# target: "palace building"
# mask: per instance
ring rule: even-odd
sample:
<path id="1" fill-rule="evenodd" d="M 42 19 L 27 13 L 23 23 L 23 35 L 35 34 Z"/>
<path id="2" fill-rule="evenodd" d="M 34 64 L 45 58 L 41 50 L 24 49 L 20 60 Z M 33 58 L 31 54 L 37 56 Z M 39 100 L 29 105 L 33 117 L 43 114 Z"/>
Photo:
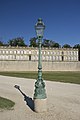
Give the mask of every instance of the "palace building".
<path id="1" fill-rule="evenodd" d="M 38 61 L 38 48 L 32 47 L 15 47 L 7 46 L 9 47 L 4 46 L 0 46 L 0 61 Z M 41 50 L 42 57 L 42 61 L 51 62 L 57 61 L 58 62 L 65 61 L 63 62 L 72 61 L 79 61 L 79 58 L 78 49 L 68 48 L 43 48 L 42 46 L 42 52 Z"/>

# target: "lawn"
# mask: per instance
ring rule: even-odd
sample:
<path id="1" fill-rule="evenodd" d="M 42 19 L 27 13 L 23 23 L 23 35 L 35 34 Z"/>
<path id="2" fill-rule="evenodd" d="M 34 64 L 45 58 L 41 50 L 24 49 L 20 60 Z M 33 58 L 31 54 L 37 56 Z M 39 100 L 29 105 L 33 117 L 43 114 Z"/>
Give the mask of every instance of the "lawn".
<path id="1" fill-rule="evenodd" d="M 43 76 L 41 76 L 45 79 L 43 80 L 55 81 L 62 82 L 66 82 L 71 83 L 80 84 L 80 71 L 78 72 L 74 72 L 76 71 L 72 72 L 68 71 L 70 72 L 66 71 L 68 72 L 64 71 L 66 72 L 54 72 L 50 71 L 52 72 L 43 72 Z M 24 78 L 37 79 L 37 72 L 0 72 L 0 75 L 9 76 L 17 77 Z"/>
<path id="2" fill-rule="evenodd" d="M 8 110 L 12 108 L 15 104 L 14 102 L 8 99 L 1 97 L 0 98 L 0 109 L 8 109 Z"/>

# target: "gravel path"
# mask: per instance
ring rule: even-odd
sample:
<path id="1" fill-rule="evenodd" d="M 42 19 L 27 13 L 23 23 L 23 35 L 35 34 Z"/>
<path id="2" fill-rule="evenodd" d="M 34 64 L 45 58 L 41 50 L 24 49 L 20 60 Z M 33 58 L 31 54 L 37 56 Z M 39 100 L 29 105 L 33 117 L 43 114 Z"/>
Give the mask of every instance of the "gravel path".
<path id="1" fill-rule="evenodd" d="M 55 82 L 51 82 L 47 81 L 46 83 L 47 95 L 47 112 L 41 113 L 37 113 L 33 112 L 28 103 L 27 102 L 32 101 L 30 98 L 33 98 L 34 88 L 34 82 L 36 81 L 32 80 L 23 78 L 16 78 L 10 77 L 0 76 L 0 96 L 11 99 L 12 100 L 16 103 L 14 107 L 14 109 L 10 110 L 0 110 L 0 120 L 80 120 L 80 85 L 66 83 Z M 19 90 L 14 87 L 15 85 L 19 85 L 20 86 L 20 90 Z M 25 95 L 28 101 L 26 102 L 25 99 L 24 100 Z"/>

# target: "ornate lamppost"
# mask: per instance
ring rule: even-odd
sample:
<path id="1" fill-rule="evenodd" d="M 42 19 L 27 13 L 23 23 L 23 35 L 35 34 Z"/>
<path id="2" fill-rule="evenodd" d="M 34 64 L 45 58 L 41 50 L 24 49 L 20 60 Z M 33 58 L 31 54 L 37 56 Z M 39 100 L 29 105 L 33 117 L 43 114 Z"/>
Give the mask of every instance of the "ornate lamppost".
<path id="1" fill-rule="evenodd" d="M 41 18 L 39 18 L 37 24 L 36 22 L 35 28 L 38 40 L 39 55 L 38 58 L 38 78 L 36 82 L 35 83 L 34 99 L 34 110 L 37 112 L 42 112 L 47 110 L 46 103 L 47 98 L 45 88 L 45 84 L 42 77 L 42 61 L 41 48 L 42 40 L 45 27 L 45 26 Z"/>

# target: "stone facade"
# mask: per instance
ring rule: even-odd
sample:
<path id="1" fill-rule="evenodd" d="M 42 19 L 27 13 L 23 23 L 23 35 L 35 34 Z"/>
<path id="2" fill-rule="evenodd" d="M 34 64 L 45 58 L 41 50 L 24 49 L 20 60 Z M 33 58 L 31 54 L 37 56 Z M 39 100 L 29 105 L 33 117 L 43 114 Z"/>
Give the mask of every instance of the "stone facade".
<path id="1" fill-rule="evenodd" d="M 37 71 L 38 69 L 38 48 L 28 47 L 0 47 L 0 71 Z M 80 61 L 78 61 L 79 56 L 78 53 L 78 49 L 74 49 L 70 48 L 71 49 L 59 48 L 60 49 L 56 48 L 42 48 L 42 70 L 45 71 L 80 71 Z"/>
<path id="2" fill-rule="evenodd" d="M 16 60 L 21 61 L 37 61 L 38 59 L 38 48 L 30 47 L 2 47 L 4 46 L 0 47 L 0 60 L 9 60 L 7 61 L 13 60 L 18 61 Z M 42 48 L 42 53 L 41 51 L 42 55 L 42 61 L 49 61 L 53 62 L 54 61 L 59 61 L 57 62 L 62 61 L 78 61 L 79 56 L 78 55 L 78 49 L 68 48 L 67 49 L 63 48 Z"/>

